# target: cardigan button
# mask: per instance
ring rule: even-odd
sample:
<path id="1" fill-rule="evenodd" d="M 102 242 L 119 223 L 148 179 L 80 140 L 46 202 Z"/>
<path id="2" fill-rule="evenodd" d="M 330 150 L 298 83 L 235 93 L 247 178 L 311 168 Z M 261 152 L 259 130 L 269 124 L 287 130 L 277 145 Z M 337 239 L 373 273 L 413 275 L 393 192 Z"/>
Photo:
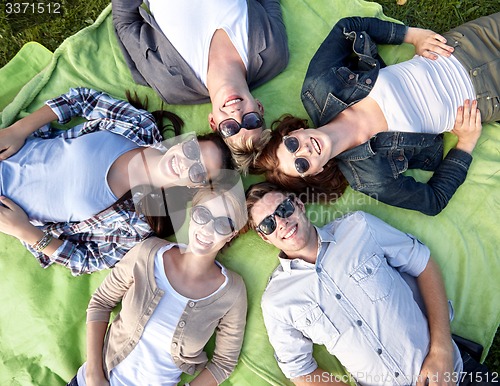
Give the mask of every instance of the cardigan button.
<path id="1" fill-rule="evenodd" d="M 184 327 L 186 323 L 185 324 L 185 320 L 184 322 L 183 320 L 179 322 L 178 326 L 182 328 Z"/>
<path id="2" fill-rule="evenodd" d="M 194 307 L 196 303 L 194 301 L 190 301 L 188 304 L 189 307 L 192 308 Z"/>
<path id="3" fill-rule="evenodd" d="M 178 344 L 175 342 L 172 343 L 172 348 L 175 348 L 173 349 L 177 348 Z"/>

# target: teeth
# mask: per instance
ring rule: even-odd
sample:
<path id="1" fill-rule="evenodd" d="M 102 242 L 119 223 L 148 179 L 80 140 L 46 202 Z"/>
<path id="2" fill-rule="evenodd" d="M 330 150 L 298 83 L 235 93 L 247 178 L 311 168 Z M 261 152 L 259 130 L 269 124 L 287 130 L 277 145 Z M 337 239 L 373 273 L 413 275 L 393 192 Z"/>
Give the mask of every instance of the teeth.
<path id="1" fill-rule="evenodd" d="M 175 163 L 176 159 L 174 156 L 171 161 L 171 166 L 174 172 L 178 175 L 180 175 L 180 171 L 177 163 L 176 161 Z"/>
<path id="2" fill-rule="evenodd" d="M 296 231 L 297 227 L 297 225 L 296 225 L 282 238 L 286 239 L 290 238 Z"/>
<path id="3" fill-rule="evenodd" d="M 314 148 L 318 154 L 321 154 L 321 150 L 319 144 L 316 139 L 312 138 L 311 141 L 313 145 Z"/>
<path id="4" fill-rule="evenodd" d="M 199 243 L 203 245 L 207 246 L 211 245 L 211 242 L 209 241 L 200 239 L 199 235 L 196 235 L 196 238 Z"/>
<path id="5" fill-rule="evenodd" d="M 231 100 L 227 102 L 226 103 L 225 105 L 226 107 L 242 101 L 240 98 L 236 98 L 238 99 Z"/>

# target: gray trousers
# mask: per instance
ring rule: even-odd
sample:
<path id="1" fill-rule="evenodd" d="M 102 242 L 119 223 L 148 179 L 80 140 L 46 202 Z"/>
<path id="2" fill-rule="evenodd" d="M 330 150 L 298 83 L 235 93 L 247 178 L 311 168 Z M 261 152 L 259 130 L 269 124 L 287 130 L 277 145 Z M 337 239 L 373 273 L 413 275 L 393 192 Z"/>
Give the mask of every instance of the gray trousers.
<path id="1" fill-rule="evenodd" d="M 475 90 L 479 108 L 481 112 L 481 117 L 483 122 L 492 122 L 500 120 L 500 13 L 496 13 L 491 15 L 482 17 L 464 24 L 442 35 L 447 39 L 447 44 L 454 47 L 454 55 L 462 64 L 468 72 L 471 78 Z"/>

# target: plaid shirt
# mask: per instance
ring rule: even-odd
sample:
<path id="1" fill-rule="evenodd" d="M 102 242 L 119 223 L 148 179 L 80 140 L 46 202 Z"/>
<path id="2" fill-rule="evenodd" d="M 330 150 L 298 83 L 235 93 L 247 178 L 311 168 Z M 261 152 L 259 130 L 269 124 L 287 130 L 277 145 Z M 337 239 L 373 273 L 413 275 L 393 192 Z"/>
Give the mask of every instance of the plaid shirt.
<path id="1" fill-rule="evenodd" d="M 42 230 L 49 232 L 56 238 L 63 240 L 63 244 L 50 257 L 36 251 L 30 245 L 23 243 L 28 250 L 37 258 L 44 269 L 54 263 L 69 267 L 74 277 L 83 273 L 89 273 L 114 266 L 123 256 L 133 246 L 153 233 L 143 216 L 136 213 L 132 199 L 114 205 L 90 218 L 78 223 L 48 223 L 41 226 Z M 123 136 L 140 146 L 147 146 L 165 150 L 161 142 L 163 139 L 153 117 L 149 112 L 135 108 L 127 102 L 115 99 L 104 93 L 84 88 L 71 89 L 68 93 L 46 102 L 58 117 L 59 123 L 67 123 L 75 116 L 84 116 L 89 121 L 68 130 L 56 130 L 47 125 L 36 131 L 33 135 L 44 138 L 53 138 L 59 136 L 66 138 L 75 138 L 85 134 L 101 130 L 106 130 Z"/>

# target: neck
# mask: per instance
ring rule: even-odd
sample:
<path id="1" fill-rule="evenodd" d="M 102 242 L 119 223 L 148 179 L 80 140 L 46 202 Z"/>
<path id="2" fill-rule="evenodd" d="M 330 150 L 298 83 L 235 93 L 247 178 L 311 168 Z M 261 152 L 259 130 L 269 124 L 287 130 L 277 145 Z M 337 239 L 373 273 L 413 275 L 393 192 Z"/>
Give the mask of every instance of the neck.
<path id="1" fill-rule="evenodd" d="M 211 270 L 218 267 L 215 264 L 215 259 L 218 253 L 212 253 L 204 255 L 196 255 L 190 251 L 189 247 L 185 250 L 181 252 L 179 248 L 178 260 L 177 258 L 176 261 L 177 268 L 185 274 L 185 277 L 197 278 L 198 277 L 204 277 Z"/>

